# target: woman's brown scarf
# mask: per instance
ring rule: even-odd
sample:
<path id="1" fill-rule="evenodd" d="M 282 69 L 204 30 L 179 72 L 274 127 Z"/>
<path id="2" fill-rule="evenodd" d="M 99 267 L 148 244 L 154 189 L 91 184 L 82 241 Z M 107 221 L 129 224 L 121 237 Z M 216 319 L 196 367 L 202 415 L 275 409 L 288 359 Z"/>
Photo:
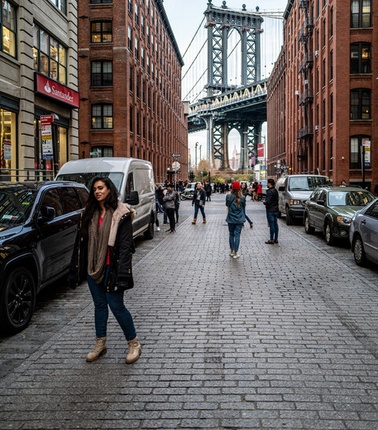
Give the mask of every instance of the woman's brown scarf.
<path id="1" fill-rule="evenodd" d="M 112 225 L 113 209 L 107 209 L 100 228 L 98 226 L 100 212 L 95 210 L 95 212 L 91 221 L 90 221 L 88 233 L 88 275 L 92 277 L 95 282 L 99 284 L 103 279 L 105 271 L 106 260 L 108 248 L 108 243 L 111 226 Z"/>

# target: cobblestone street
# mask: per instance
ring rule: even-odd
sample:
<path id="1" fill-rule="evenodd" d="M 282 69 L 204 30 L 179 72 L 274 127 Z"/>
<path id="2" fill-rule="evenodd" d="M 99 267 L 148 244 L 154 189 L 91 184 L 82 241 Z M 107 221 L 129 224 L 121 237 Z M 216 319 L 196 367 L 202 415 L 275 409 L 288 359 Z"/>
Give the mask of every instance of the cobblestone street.
<path id="1" fill-rule="evenodd" d="M 279 245 L 266 245 L 268 232 L 263 203 L 247 201 L 247 213 L 254 221 L 253 230 L 247 225 L 242 232 L 239 261 L 228 257 L 228 232 L 225 216 L 224 194 L 216 194 L 206 205 L 207 224 L 191 224 L 191 201 L 181 201 L 181 218 L 175 235 L 166 232 L 160 215 L 161 229 L 152 241 L 138 240 L 133 269 L 135 288 L 125 293 L 125 301 L 133 316 L 143 352 L 141 358 L 133 365 L 125 365 L 126 345 L 121 330 L 112 315 L 109 322 L 107 354 L 91 364 L 84 359 L 94 343 L 93 305 L 85 284 L 72 291 L 61 283 L 43 292 L 31 325 L 23 332 L 10 338 L 0 338 L 0 429 L 352 429 L 378 429 L 378 267 L 359 268 L 347 246 L 328 247 L 320 235 L 307 236 L 302 225 L 286 226 L 284 218 L 279 221 Z"/>

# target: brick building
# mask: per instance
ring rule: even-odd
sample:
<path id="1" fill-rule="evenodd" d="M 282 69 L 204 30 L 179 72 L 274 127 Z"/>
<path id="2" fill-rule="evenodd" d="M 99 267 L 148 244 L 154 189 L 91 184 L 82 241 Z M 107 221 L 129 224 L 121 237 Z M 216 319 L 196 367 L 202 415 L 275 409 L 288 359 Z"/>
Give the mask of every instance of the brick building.
<path id="1" fill-rule="evenodd" d="M 166 178 L 173 179 L 172 165 L 175 160 L 171 155 L 179 154 L 180 170 L 176 177 L 186 179 L 188 174 L 187 161 L 187 123 L 181 96 L 181 69 L 183 62 L 163 5 L 163 0 L 91 0 L 78 2 L 79 32 L 79 88 L 81 100 L 79 115 L 80 126 L 79 135 L 81 158 L 95 155 L 108 156 L 135 157 L 151 161 L 154 168 L 156 182 L 163 182 Z"/>
<path id="2" fill-rule="evenodd" d="M 78 118 L 79 96 L 77 85 L 77 0 L 46 0 L 35 2 L 28 0 L 3 0 L 0 16 L 0 103 L 0 179 L 24 179 L 27 171 L 31 179 L 35 169 L 43 170 L 43 177 L 52 178 L 54 172 L 72 156 L 78 156 Z"/>
<path id="3" fill-rule="evenodd" d="M 277 176 L 283 173 L 316 173 L 329 175 L 335 185 L 344 179 L 349 183 L 368 186 L 372 190 L 378 181 L 378 153 L 377 149 L 378 135 L 378 56 L 373 54 L 378 52 L 378 4 L 372 0 L 350 0 L 347 6 L 345 0 L 289 0 L 284 15 L 284 42 L 281 54 L 271 75 L 268 87 L 268 135 L 269 149 L 268 176 Z M 284 110 L 285 126 L 285 153 L 282 153 L 282 135 L 277 131 L 283 114 L 276 111 L 277 106 Z"/>

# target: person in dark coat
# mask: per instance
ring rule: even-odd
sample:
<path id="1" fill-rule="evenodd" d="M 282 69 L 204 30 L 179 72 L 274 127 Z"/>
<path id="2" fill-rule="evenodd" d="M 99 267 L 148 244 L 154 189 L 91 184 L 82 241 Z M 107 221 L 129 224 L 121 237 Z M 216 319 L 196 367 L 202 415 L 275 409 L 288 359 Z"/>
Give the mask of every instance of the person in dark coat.
<path id="1" fill-rule="evenodd" d="M 137 337 L 132 316 L 124 303 L 124 291 L 133 288 L 132 263 L 132 255 L 134 251 L 132 223 L 133 212 L 128 205 L 119 201 L 116 187 L 109 178 L 95 177 L 92 182 L 88 199 L 79 228 L 72 258 L 68 281 L 71 286 L 78 285 L 86 278 L 95 305 L 95 320 L 96 342 L 94 349 L 87 356 L 87 361 L 92 362 L 106 353 L 107 320 L 108 322 L 109 307 L 123 331 L 129 348 L 126 358 L 126 364 L 134 363 L 141 355 L 141 346 Z"/>
<path id="2" fill-rule="evenodd" d="M 200 210 L 202 215 L 203 221 L 203 223 L 206 223 L 206 217 L 204 209 L 205 205 L 206 198 L 206 194 L 205 190 L 204 190 L 201 182 L 197 182 L 195 191 L 193 192 L 192 206 L 194 206 L 194 217 L 192 223 L 192 224 L 196 224 L 198 213 L 199 209 Z"/>
<path id="3" fill-rule="evenodd" d="M 278 243 L 278 234 L 279 230 L 278 223 L 279 210 L 278 205 L 278 192 L 275 187 L 275 183 L 274 179 L 268 179 L 267 184 L 268 189 L 266 195 L 266 199 L 264 203 L 266 207 L 266 214 L 270 230 L 270 239 L 264 243 L 268 244 L 273 244 Z"/>

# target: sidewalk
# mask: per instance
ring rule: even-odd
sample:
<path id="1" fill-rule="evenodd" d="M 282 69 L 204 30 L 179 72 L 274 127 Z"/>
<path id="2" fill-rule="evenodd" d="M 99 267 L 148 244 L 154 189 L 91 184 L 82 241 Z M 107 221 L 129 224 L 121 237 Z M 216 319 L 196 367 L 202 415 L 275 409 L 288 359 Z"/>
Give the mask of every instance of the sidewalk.
<path id="1" fill-rule="evenodd" d="M 191 224 L 191 216 L 178 225 L 177 234 L 169 234 L 134 266 L 135 288 L 125 294 L 127 305 L 133 315 L 143 349 L 141 359 L 133 365 L 125 365 L 126 344 L 120 329 L 112 317 L 108 327 L 108 353 L 94 363 L 86 363 L 84 358 L 94 343 L 93 307 L 91 302 L 12 373 L 0 380 L 0 429 L 317 429 L 378 429 L 378 283 L 364 278 L 359 268 L 347 266 L 338 256 L 336 247 L 334 258 L 280 221 L 279 245 L 265 245 L 268 234 L 263 204 L 248 202 L 247 213 L 254 221 L 253 230 L 246 224 L 241 237 L 240 259 L 234 260 L 228 256 L 228 230 L 225 221 L 225 195 L 216 194 L 206 206 L 207 224 L 202 224 L 201 215 L 196 226 Z M 190 202 L 181 202 L 181 212 L 190 209 Z M 72 293 L 71 301 L 81 292 L 84 285 Z"/>

